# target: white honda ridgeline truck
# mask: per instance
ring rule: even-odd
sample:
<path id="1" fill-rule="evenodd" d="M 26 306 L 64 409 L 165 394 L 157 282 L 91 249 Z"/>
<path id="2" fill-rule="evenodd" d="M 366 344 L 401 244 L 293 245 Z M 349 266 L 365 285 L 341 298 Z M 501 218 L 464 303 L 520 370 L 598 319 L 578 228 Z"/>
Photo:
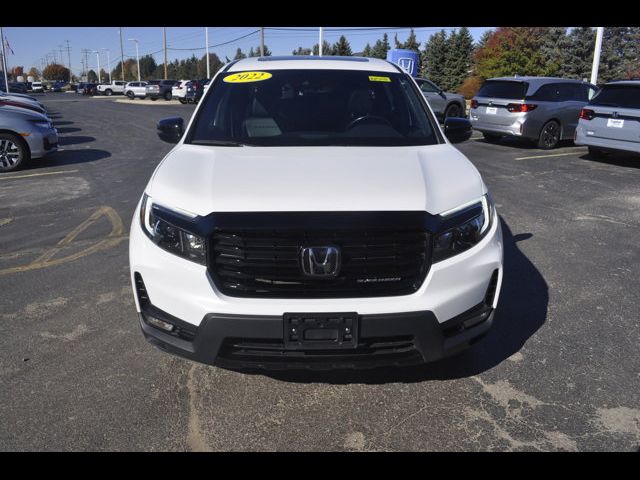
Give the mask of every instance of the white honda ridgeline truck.
<path id="1" fill-rule="evenodd" d="M 218 73 L 185 129 L 181 118 L 164 119 L 158 125 L 159 138 L 177 144 L 156 168 L 136 209 L 130 233 L 130 266 L 136 304 L 144 337 L 161 349 L 196 361 L 231 368 L 348 368 L 423 363 L 456 353 L 478 340 L 491 326 L 502 280 L 503 251 L 501 227 L 493 202 L 478 171 L 449 141 L 467 140 L 472 132 L 468 119 L 447 118 L 443 132 L 413 78 L 391 63 L 367 57 L 255 57 L 230 63 Z"/>

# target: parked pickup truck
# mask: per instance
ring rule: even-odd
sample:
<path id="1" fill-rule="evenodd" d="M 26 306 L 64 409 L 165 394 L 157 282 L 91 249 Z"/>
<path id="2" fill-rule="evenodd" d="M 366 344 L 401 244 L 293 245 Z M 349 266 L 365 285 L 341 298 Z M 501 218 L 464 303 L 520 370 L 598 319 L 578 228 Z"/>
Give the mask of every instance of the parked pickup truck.
<path id="1" fill-rule="evenodd" d="M 101 84 L 97 86 L 97 91 L 99 95 L 103 95 L 110 96 L 114 94 L 124 94 L 124 90 L 125 88 L 126 82 L 120 81 L 112 81 L 111 83 Z"/>

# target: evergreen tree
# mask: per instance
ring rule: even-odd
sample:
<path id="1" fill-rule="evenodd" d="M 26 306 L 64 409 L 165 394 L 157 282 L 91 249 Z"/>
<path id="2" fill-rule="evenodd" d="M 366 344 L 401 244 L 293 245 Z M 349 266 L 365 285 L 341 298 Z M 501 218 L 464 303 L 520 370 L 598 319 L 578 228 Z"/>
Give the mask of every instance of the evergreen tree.
<path id="1" fill-rule="evenodd" d="M 377 40 L 371 50 L 371 57 L 383 59 L 387 59 L 387 52 L 390 50 L 391 46 L 390 46 L 387 33 L 384 33 L 382 40 Z"/>
<path id="2" fill-rule="evenodd" d="M 624 78 L 627 65 L 625 61 L 626 57 L 625 52 L 629 47 L 628 43 L 630 39 L 629 31 L 628 27 L 604 27 L 598 79 L 598 83 L 604 83 L 613 80 Z"/>
<path id="3" fill-rule="evenodd" d="M 152 55 L 145 55 L 140 58 L 140 63 L 141 79 L 144 80 L 151 79 L 157 67 L 156 62 Z"/>
<path id="4" fill-rule="evenodd" d="M 213 77 L 220 68 L 222 68 L 223 64 L 219 57 L 214 53 L 209 53 L 209 58 L 210 76 Z M 203 79 L 207 77 L 206 62 L 206 53 L 198 60 L 197 71 L 197 75 L 199 79 Z"/>
<path id="5" fill-rule="evenodd" d="M 406 41 L 402 43 L 398 41 L 397 35 L 396 33 L 394 39 L 396 48 L 401 49 L 412 50 L 420 53 L 420 42 L 418 42 L 413 28 L 411 28 L 409 36 Z"/>
<path id="6" fill-rule="evenodd" d="M 299 46 L 297 50 L 292 51 L 292 54 L 295 55 L 309 55 L 312 53 L 312 49 L 308 48 L 303 48 Z"/>
<path id="7" fill-rule="evenodd" d="M 427 78 L 443 89 L 446 82 L 446 73 L 445 68 L 447 56 L 448 43 L 447 38 L 447 34 L 443 29 L 441 31 L 431 35 L 425 46 L 425 48 L 421 54 L 421 64 L 420 75 Z"/>
<path id="8" fill-rule="evenodd" d="M 371 57 L 372 55 L 372 48 L 369 43 L 367 43 L 362 53 L 362 56 L 367 57 Z"/>
<path id="9" fill-rule="evenodd" d="M 469 77 L 471 70 L 473 47 L 473 39 L 467 27 L 461 27 L 458 32 L 452 31 L 446 42 L 447 47 L 445 51 L 444 67 L 443 71 L 444 75 L 444 82 L 439 86 L 446 90 L 455 91 L 461 86 L 465 78 Z"/>
<path id="10" fill-rule="evenodd" d="M 334 47 L 329 43 L 325 40 L 323 40 L 323 56 L 328 56 L 337 55 L 334 51 Z M 319 44 L 315 44 L 312 49 L 313 55 L 319 55 Z"/>
<path id="11" fill-rule="evenodd" d="M 544 76 L 554 76 L 563 77 L 567 75 L 567 63 L 569 52 L 569 46 L 570 40 L 567 35 L 567 31 L 566 27 L 550 27 L 543 34 L 543 39 L 541 48 L 542 60 L 544 64 Z"/>
<path id="12" fill-rule="evenodd" d="M 595 31 L 590 27 L 575 27 L 569 33 L 567 37 L 567 46 L 564 60 L 565 65 L 561 72 L 568 78 L 579 79 L 589 79 L 590 77 L 593 59 L 593 55 L 595 40 Z"/>
<path id="13" fill-rule="evenodd" d="M 259 55 L 259 49 L 257 54 L 254 52 L 253 47 L 251 47 L 249 52 L 248 55 L 249 58 L 254 57 L 260 56 Z"/>
<path id="14" fill-rule="evenodd" d="M 640 27 L 629 27 L 628 34 L 628 39 L 624 57 L 624 78 L 627 79 L 635 78 L 636 79 L 640 78 Z"/>
<path id="15" fill-rule="evenodd" d="M 238 60 L 240 59 L 247 58 L 246 54 L 243 53 L 241 49 L 241 48 L 238 47 L 236 53 L 234 57 L 234 60 Z"/>
<path id="16" fill-rule="evenodd" d="M 343 34 L 339 39 L 333 46 L 333 55 L 342 56 L 352 56 L 353 54 L 350 45 L 348 41 Z"/>

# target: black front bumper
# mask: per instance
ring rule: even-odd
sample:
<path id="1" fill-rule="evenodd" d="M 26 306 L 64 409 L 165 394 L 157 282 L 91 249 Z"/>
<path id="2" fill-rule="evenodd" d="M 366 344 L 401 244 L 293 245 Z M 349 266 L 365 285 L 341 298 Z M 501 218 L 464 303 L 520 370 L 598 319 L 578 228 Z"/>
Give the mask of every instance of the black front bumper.
<path id="1" fill-rule="evenodd" d="M 218 314 L 213 313 L 206 315 L 198 328 L 147 304 L 140 315 L 140 324 L 146 340 L 163 350 L 199 362 L 234 369 L 252 368 L 269 369 L 315 369 L 364 368 L 411 365 L 434 361 L 461 352 L 483 336 L 492 326 L 494 310 L 483 302 L 471 309 L 440 325 L 432 311 L 428 311 L 388 314 L 358 315 L 357 347 L 353 348 L 293 349 L 284 342 L 284 321 L 282 316 L 253 316 Z M 174 332 L 168 333 L 148 323 L 149 315 L 174 325 Z"/>

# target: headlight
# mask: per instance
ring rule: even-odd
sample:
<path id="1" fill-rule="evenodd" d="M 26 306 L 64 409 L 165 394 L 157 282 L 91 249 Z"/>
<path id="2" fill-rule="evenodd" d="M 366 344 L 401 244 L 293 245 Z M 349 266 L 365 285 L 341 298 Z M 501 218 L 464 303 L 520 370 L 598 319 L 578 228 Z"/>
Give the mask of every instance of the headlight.
<path id="1" fill-rule="evenodd" d="M 491 228 L 495 215 L 495 208 L 491 198 L 488 193 L 478 201 L 466 206 L 442 214 L 443 220 L 443 229 L 434 236 L 433 263 L 446 259 L 471 248 L 482 240 Z"/>
<path id="2" fill-rule="evenodd" d="M 183 217 L 186 222 L 192 220 L 182 213 L 165 209 L 153 204 L 152 199 L 144 193 L 141 205 L 140 214 L 140 219 L 141 225 L 147 236 L 157 245 L 165 250 L 189 260 L 204 265 L 206 262 L 206 247 L 204 238 L 174 225 L 171 221 L 166 218 L 162 218 L 164 210 L 165 217 L 171 217 L 178 218 Z"/>
<path id="3" fill-rule="evenodd" d="M 50 122 L 42 120 L 32 120 L 31 123 L 41 128 L 47 129 L 52 128 L 52 126 Z"/>

